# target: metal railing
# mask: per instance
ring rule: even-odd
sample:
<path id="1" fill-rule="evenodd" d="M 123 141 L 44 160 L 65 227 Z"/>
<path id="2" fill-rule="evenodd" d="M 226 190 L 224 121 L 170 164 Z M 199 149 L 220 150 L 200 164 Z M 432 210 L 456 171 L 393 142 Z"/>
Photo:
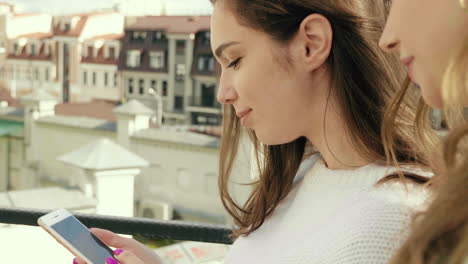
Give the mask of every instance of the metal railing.
<path id="1" fill-rule="evenodd" d="M 231 230 L 227 227 L 223 225 L 192 223 L 181 221 L 161 221 L 144 218 L 107 216 L 91 214 L 73 213 L 80 221 L 88 227 L 92 227 L 106 229 L 120 234 L 137 235 L 152 239 L 168 239 L 182 241 L 194 241 L 210 243 L 227 244 L 233 244 L 230 238 Z M 51 212 L 44 210 L 32 210 L 22 209 L 0 208 L 0 223 L 9 224 L 34 226 L 38 226 L 37 219 L 41 216 Z"/>

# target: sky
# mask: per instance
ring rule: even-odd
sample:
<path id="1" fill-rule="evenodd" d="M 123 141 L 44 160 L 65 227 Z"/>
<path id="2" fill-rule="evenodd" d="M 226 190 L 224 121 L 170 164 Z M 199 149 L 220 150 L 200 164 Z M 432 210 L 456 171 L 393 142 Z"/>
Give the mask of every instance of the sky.
<path id="1" fill-rule="evenodd" d="M 128 1 L 135 4 L 139 4 L 141 6 L 146 6 L 147 4 L 160 5 L 160 1 L 165 1 L 168 14 L 208 14 L 212 8 L 209 0 L 0 0 L 2 2 L 7 2 L 17 6 L 19 12 L 42 12 L 56 15 L 65 14 L 86 12 L 100 9 L 111 8 L 116 4 L 122 1 Z"/>

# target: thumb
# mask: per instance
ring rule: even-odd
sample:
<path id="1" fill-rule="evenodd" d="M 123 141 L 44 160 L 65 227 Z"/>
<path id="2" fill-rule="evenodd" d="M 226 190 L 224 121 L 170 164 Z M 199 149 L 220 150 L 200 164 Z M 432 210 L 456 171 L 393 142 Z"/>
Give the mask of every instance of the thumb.
<path id="1" fill-rule="evenodd" d="M 114 251 L 115 256 L 114 254 L 115 259 L 117 259 L 120 264 L 144 264 L 136 255 L 129 251 L 125 251 L 121 249 L 118 249 Z M 115 264 L 113 263 L 108 263 L 111 264 Z"/>
<path id="2" fill-rule="evenodd" d="M 120 236 L 110 231 L 102 229 L 96 228 L 91 228 L 90 231 L 98 238 L 107 245 L 116 248 L 128 248 L 129 244 L 129 239 Z"/>

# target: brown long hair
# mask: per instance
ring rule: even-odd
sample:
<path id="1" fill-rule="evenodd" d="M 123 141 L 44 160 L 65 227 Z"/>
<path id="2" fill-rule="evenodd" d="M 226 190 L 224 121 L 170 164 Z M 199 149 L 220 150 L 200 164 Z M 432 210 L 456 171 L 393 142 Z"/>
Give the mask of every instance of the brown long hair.
<path id="1" fill-rule="evenodd" d="M 442 88 L 445 108 L 445 114 L 451 131 L 445 140 L 441 159 L 445 162 L 433 181 L 433 185 L 437 192 L 432 203 L 427 210 L 418 216 L 413 223 L 413 231 L 407 240 L 391 261 L 392 264 L 406 263 L 411 264 L 443 264 L 447 263 L 454 264 L 464 264 L 468 257 L 468 151 L 467 146 L 468 124 L 462 116 L 463 106 L 467 104 L 468 100 L 468 33 L 462 50 L 453 60 L 447 70 Z M 399 114 L 397 108 L 395 107 L 389 109 L 385 122 L 389 124 L 386 128 L 390 128 L 395 117 Z M 406 88 L 399 95 L 404 96 Z M 416 123 L 422 123 L 419 119 Z M 395 105 L 399 103 L 396 99 Z M 390 146 L 388 151 L 392 151 Z"/>
<path id="2" fill-rule="evenodd" d="M 373 0 L 211 0 L 214 4 L 218 1 L 226 1 L 226 5 L 235 15 L 240 24 L 268 34 L 277 43 L 285 45 L 293 38 L 304 18 L 311 14 L 316 13 L 323 15 L 330 21 L 334 34 L 331 52 L 327 62 L 333 82 L 333 92 L 342 108 L 349 136 L 355 148 L 370 161 L 377 159 L 385 160 L 385 151 L 381 138 L 381 130 L 384 110 L 399 87 L 402 76 L 401 66 L 396 58 L 381 51 L 377 45 L 380 34 L 383 30 L 385 9 L 383 2 L 378 8 Z M 219 187 L 223 204 L 232 217 L 237 228 L 234 232 L 234 237 L 248 235 L 259 228 L 291 190 L 293 186 L 293 180 L 300 164 L 306 154 L 307 138 L 299 138 L 290 143 L 276 146 L 265 145 L 259 142 L 253 131 L 247 131 L 255 149 L 259 180 L 253 183 L 253 191 L 244 205 L 238 205 L 228 191 L 229 179 L 238 150 L 239 138 L 243 132 L 232 106 L 226 106 L 224 110 L 223 133 L 220 153 L 219 174 Z M 429 165 L 428 159 L 413 141 L 411 124 L 416 114 L 416 106 L 410 95 L 403 101 L 406 115 L 402 117 L 402 124 L 395 137 L 399 143 L 394 149 L 399 163 L 416 163 L 420 165 Z"/>

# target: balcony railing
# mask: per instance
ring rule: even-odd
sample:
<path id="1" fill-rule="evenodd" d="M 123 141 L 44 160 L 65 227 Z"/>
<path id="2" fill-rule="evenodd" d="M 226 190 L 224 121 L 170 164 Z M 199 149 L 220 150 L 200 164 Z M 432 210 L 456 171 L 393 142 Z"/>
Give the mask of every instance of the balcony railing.
<path id="1" fill-rule="evenodd" d="M 137 235 L 152 239 L 167 239 L 183 241 L 192 241 L 222 244 L 232 244 L 230 237 L 231 231 L 228 227 L 221 225 L 194 223 L 179 221 L 161 221 L 144 218 L 138 218 L 105 216 L 90 214 L 74 213 L 75 216 L 88 227 L 92 227 L 106 229 L 120 234 Z M 42 216 L 50 212 L 45 210 L 32 210 L 22 209 L 0 208 L 0 223 L 33 226 L 37 226 L 37 219 Z"/>

